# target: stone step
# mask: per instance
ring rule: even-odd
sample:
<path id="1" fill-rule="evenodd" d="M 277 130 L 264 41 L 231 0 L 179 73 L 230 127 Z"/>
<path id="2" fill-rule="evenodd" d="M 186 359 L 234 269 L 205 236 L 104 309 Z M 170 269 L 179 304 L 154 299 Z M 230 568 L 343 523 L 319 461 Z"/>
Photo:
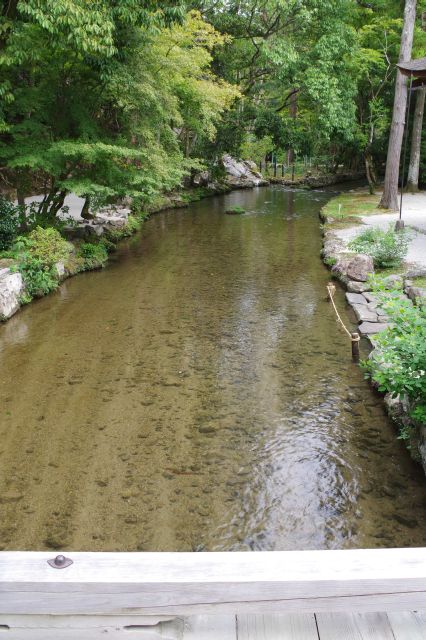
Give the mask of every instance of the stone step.
<path id="1" fill-rule="evenodd" d="M 356 317 L 359 322 L 373 322 L 371 323 L 377 322 L 378 316 L 376 312 L 368 308 L 366 304 L 354 304 L 353 307 Z"/>
<path id="2" fill-rule="evenodd" d="M 387 329 L 389 325 L 386 323 L 374 322 L 364 322 L 359 325 L 358 330 L 363 336 L 367 336 L 376 334 Z"/>

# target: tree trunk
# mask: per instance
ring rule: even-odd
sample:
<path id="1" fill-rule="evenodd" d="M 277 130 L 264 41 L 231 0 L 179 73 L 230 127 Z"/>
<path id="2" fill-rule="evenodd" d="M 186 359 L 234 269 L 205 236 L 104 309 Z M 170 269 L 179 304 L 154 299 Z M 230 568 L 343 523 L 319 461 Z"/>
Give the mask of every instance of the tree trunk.
<path id="1" fill-rule="evenodd" d="M 415 112 L 413 126 L 410 161 L 408 176 L 407 189 L 412 192 L 418 191 L 421 145 L 422 131 L 426 93 L 426 88 L 424 87 L 417 91 L 417 95 Z"/>
<path id="2" fill-rule="evenodd" d="M 93 214 L 90 211 L 90 196 L 86 196 L 81 212 L 81 217 L 86 220 L 89 220 L 94 218 Z"/>
<path id="3" fill-rule="evenodd" d="M 406 79 L 397 68 L 397 71 L 394 104 L 387 159 L 384 189 L 383 195 L 379 207 L 396 210 L 398 209 L 398 189 L 399 169 L 401 152 L 404 130 L 407 99 L 407 88 Z M 403 30 L 402 34 L 399 61 L 400 63 L 409 61 L 411 57 L 414 29 L 416 14 L 416 0 L 406 0 L 405 5 Z"/>
<path id="4" fill-rule="evenodd" d="M 290 113 L 290 117 L 294 120 L 296 120 L 298 116 L 298 94 L 296 89 L 293 89 L 293 92 L 290 98 L 290 107 L 289 111 Z M 293 165 L 295 161 L 295 152 L 294 148 L 290 148 L 288 154 L 288 164 Z"/>
<path id="5" fill-rule="evenodd" d="M 367 150 L 364 155 L 365 162 L 366 176 L 368 181 L 370 194 L 372 195 L 375 193 L 376 179 L 374 168 L 373 158 L 370 152 Z"/>

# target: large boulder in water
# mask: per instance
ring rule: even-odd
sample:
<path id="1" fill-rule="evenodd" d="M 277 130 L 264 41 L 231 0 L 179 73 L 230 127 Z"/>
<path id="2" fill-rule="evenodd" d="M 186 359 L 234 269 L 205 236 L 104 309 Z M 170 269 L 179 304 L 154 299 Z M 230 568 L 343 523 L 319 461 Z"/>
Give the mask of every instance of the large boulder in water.
<path id="1" fill-rule="evenodd" d="M 222 157 L 221 161 L 226 174 L 226 181 L 232 188 L 247 188 L 269 184 L 268 181 L 264 179 L 262 175 L 258 172 L 255 164 L 249 161 L 238 161 L 227 153 Z"/>

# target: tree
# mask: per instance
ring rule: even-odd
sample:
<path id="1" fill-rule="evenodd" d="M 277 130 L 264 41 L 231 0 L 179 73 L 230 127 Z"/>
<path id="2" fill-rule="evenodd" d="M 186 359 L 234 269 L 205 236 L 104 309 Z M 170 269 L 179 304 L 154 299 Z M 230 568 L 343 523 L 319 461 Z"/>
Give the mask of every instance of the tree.
<path id="1" fill-rule="evenodd" d="M 407 103 L 407 87 L 406 80 L 398 68 L 396 79 L 394 104 L 388 149 L 384 189 L 380 204 L 382 208 L 398 210 L 398 185 L 400 158 L 403 137 L 404 133 L 405 115 Z M 410 60 L 413 43 L 416 14 L 416 0 L 405 0 L 404 21 L 401 42 L 399 60 L 400 63 L 406 62 Z"/>
<path id="2" fill-rule="evenodd" d="M 418 191 L 419 185 L 419 175 L 421 151 L 421 143 L 426 91 L 426 87 L 421 87 L 417 92 L 416 104 L 413 125 L 410 160 L 407 183 L 407 189 L 412 192 Z"/>
<path id="3" fill-rule="evenodd" d="M 4 127 L 0 140 L 0 163 L 17 189 L 19 200 L 34 185 L 45 193 L 38 212 L 53 223 L 67 193 L 73 191 L 85 198 L 85 216 L 88 209 L 125 195 L 147 200 L 159 193 L 175 188 L 192 167 L 200 167 L 200 161 L 192 155 L 191 141 L 198 137 L 214 138 L 216 124 L 238 94 L 238 90 L 214 75 L 210 69 L 212 48 L 223 46 L 225 38 L 196 13 L 180 16 L 172 11 L 178 3 L 136 2 L 129 0 L 96 3 L 96 10 L 84 0 L 59 0 L 49 13 L 43 13 L 53 0 L 36 1 L 26 0 L 9 32 L 2 61 L 12 88 L 9 97 L 3 100 Z M 100 25 L 89 15 L 93 9 L 104 13 L 96 15 Z M 72 33 L 65 31 L 72 25 Z"/>

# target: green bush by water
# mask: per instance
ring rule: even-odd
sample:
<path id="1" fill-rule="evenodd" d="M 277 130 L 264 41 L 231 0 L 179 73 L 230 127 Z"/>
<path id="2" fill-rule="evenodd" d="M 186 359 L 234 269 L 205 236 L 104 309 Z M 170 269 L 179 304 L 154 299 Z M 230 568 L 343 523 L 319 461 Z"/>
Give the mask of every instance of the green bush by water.
<path id="1" fill-rule="evenodd" d="M 108 251 L 106 243 L 101 240 L 98 244 L 90 243 L 83 243 L 80 245 L 78 254 L 83 260 L 82 270 L 89 270 L 103 267 L 106 263 L 108 259 Z"/>
<path id="2" fill-rule="evenodd" d="M 408 398 L 412 407 L 412 417 L 422 423 L 426 425 L 426 307 L 414 306 L 408 299 L 402 298 L 399 291 L 388 292 L 380 291 L 379 296 L 382 301 L 382 306 L 391 321 L 389 327 L 375 338 L 376 351 L 371 360 L 363 363 L 373 380 L 379 385 L 379 391 L 390 392 L 394 398 L 401 394 Z"/>
<path id="3" fill-rule="evenodd" d="M 358 253 L 370 255 L 373 259 L 375 267 L 395 267 L 399 266 L 407 254 L 410 237 L 409 233 L 405 231 L 395 231 L 391 225 L 386 231 L 376 227 L 371 227 L 358 234 L 349 244 L 348 247 Z"/>
<path id="4" fill-rule="evenodd" d="M 26 290 L 22 299 L 22 303 L 28 303 L 32 298 L 46 295 L 58 287 L 59 278 L 55 263 L 64 262 L 69 256 L 72 248 L 56 229 L 36 227 L 29 235 L 18 237 L 13 247 L 13 254 L 17 261 L 15 269 L 21 273 L 24 281 Z"/>

